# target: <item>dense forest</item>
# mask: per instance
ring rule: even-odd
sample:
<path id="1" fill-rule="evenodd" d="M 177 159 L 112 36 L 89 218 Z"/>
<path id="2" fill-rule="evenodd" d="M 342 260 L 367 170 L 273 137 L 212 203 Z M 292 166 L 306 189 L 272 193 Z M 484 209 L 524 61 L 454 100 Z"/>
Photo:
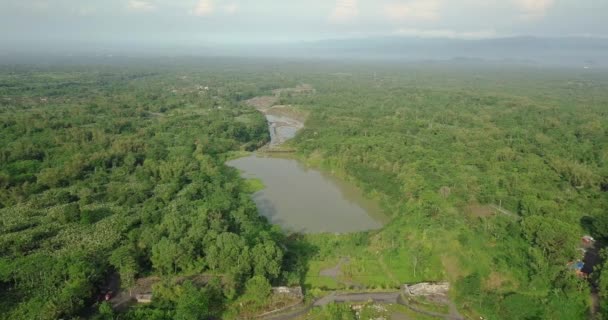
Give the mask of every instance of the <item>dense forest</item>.
<path id="1" fill-rule="evenodd" d="M 381 200 L 393 220 L 383 231 L 372 235 L 359 246 L 347 241 L 337 255 L 354 252 L 359 259 L 350 271 L 355 280 L 373 285 L 396 285 L 388 276 L 365 277 L 368 273 L 388 272 L 402 282 L 446 279 L 455 284 L 453 294 L 464 315 L 494 319 L 582 319 L 588 317 L 591 302 L 588 281 L 576 276 L 567 264 L 583 258 L 579 249 L 582 235 L 590 234 L 600 240 L 596 246 L 601 248 L 608 235 L 608 108 L 608 77 L 601 72 L 586 72 L 579 70 L 548 70 L 520 67 L 430 66 L 389 71 L 383 68 L 302 79 L 317 88 L 317 95 L 305 97 L 284 97 L 282 103 L 298 105 L 310 110 L 311 116 L 294 144 L 308 162 L 340 173 L 360 185 L 370 196 Z M 599 290 L 602 314 L 608 316 L 608 273 L 598 264 L 590 279 L 594 291 Z M 379 267 L 368 261 L 383 259 Z M 331 239 L 316 240 L 321 245 Z"/>
<path id="2" fill-rule="evenodd" d="M 331 289 L 349 289 L 316 276 L 320 268 L 348 255 L 345 273 L 354 282 L 376 289 L 397 288 L 404 283 L 448 280 L 452 285 L 451 295 L 463 316 L 490 319 L 588 319 L 594 293 L 600 298 L 600 316 L 608 317 L 608 265 L 605 250 L 589 279 L 578 277 L 567 264 L 582 258 L 579 248 L 582 235 L 591 234 L 601 249 L 608 237 L 608 76 L 600 70 L 512 68 L 459 64 L 402 65 L 219 60 L 202 62 L 139 64 L 124 66 L 0 66 L 0 319 L 114 319 L 119 311 L 121 319 L 200 319 L 250 316 L 265 303 L 272 285 L 303 285 L 308 299 Z M 225 164 L 227 159 L 263 146 L 270 139 L 264 116 L 244 103 L 246 99 L 305 83 L 315 88 L 312 94 L 281 93 L 279 103 L 302 109 L 309 115 L 304 128 L 290 144 L 307 165 L 323 168 L 359 186 L 367 196 L 378 201 L 391 220 L 383 229 L 355 234 L 286 235 L 260 217 L 250 196 L 254 186 Z M 156 278 L 153 304 L 115 311 L 99 297 L 107 283 L 117 276 L 126 291 L 142 279 Z M 354 319 L 353 311 L 339 304 L 313 312 L 315 319 Z"/>
<path id="3" fill-rule="evenodd" d="M 238 172 L 223 165 L 230 151 L 255 149 L 268 141 L 266 122 L 261 114 L 237 104 L 238 94 L 230 87 L 230 82 L 210 74 L 196 78 L 192 75 L 140 69 L 126 70 L 114 67 L 41 69 L 32 67 L 6 68 L 0 72 L 0 126 L 1 130 L 0 171 L 0 319 L 65 319 L 89 314 L 105 282 L 115 274 L 119 274 L 123 288 L 130 288 L 136 278 L 159 274 L 167 281 L 160 286 L 158 307 L 133 311 L 125 319 L 197 319 L 222 313 L 223 299 L 233 299 L 244 291 L 248 278 L 263 283 L 282 277 L 283 247 L 278 243 L 283 236 L 261 219 Z M 204 274 L 215 276 L 203 290 L 186 281 L 176 282 L 174 275 Z M 104 318 L 112 313 L 102 304 Z"/>

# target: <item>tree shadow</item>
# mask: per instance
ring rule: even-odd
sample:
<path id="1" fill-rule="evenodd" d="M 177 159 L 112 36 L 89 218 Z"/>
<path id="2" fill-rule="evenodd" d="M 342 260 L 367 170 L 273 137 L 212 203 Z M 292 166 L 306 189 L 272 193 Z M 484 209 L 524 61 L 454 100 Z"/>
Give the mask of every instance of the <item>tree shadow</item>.
<path id="1" fill-rule="evenodd" d="M 295 279 L 305 291 L 305 281 L 306 275 L 310 267 L 310 262 L 313 257 L 318 254 L 319 248 L 308 240 L 305 235 L 298 233 L 292 233 L 294 234 L 286 235 L 284 244 L 286 251 L 283 262 L 284 273 L 282 281 L 288 284 L 293 283 Z"/>
<path id="2" fill-rule="evenodd" d="M 587 244 L 583 243 L 581 247 L 584 247 L 584 253 L 582 259 L 581 259 L 584 263 L 583 267 L 581 271 L 586 274 L 590 275 L 588 279 L 592 292 L 597 293 L 599 277 L 602 272 L 598 270 L 604 263 L 604 258 L 601 253 L 602 248 L 606 248 L 605 239 L 605 232 L 597 229 L 602 229 L 604 224 L 601 218 L 588 216 L 583 216 L 580 220 L 580 225 L 586 233 L 598 239 L 598 240 L 593 243 Z"/>
<path id="3" fill-rule="evenodd" d="M 595 218 L 594 218 L 590 216 L 583 216 L 580 220 L 580 224 L 583 229 L 584 230 L 588 233 L 591 234 L 595 233 L 595 228 L 594 226 L 595 222 Z"/>
<path id="4" fill-rule="evenodd" d="M 296 230 L 291 229 L 287 230 L 283 227 L 289 224 L 286 221 L 278 216 L 278 211 L 272 201 L 262 198 L 254 198 L 255 203 L 261 218 L 265 220 L 270 224 L 278 226 L 272 234 L 274 239 L 283 249 L 285 253 L 283 258 L 282 273 L 280 277 L 274 281 L 274 285 L 300 286 L 304 289 L 304 284 L 306 275 L 309 269 L 309 261 L 319 252 L 319 248 L 311 243 L 304 234 L 306 229 Z"/>

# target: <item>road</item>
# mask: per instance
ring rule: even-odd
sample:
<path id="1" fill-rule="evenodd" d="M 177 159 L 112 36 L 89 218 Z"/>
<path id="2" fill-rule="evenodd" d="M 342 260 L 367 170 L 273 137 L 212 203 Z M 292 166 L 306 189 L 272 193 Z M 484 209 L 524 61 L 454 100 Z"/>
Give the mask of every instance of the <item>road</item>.
<path id="1" fill-rule="evenodd" d="M 334 292 L 322 298 L 318 299 L 312 303 L 293 310 L 272 316 L 264 317 L 265 320 L 292 320 L 307 314 L 313 307 L 322 307 L 331 303 L 359 303 L 371 301 L 377 304 L 399 304 L 407 307 L 416 313 L 447 320 L 460 320 L 465 319 L 459 315 L 454 306 L 451 306 L 450 314 L 444 314 L 422 310 L 410 304 L 404 299 L 401 291 L 393 292 L 374 292 L 352 293 L 338 293 Z"/>

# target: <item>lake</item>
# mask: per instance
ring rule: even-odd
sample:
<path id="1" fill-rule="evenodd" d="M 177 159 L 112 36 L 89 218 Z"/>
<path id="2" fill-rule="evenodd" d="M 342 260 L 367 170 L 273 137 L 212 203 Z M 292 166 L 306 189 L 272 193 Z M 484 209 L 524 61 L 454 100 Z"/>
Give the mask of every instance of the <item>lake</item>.
<path id="1" fill-rule="evenodd" d="M 321 233 L 325 232 L 338 233 L 354 232 L 381 228 L 384 218 L 378 205 L 374 202 L 365 198 L 360 190 L 353 186 L 324 172 L 306 167 L 294 159 L 254 154 L 247 157 L 229 161 L 228 165 L 239 169 L 245 178 L 259 178 L 264 184 L 266 188 L 253 194 L 253 198 L 261 214 L 268 218 L 271 223 L 280 225 L 285 231 L 307 233 Z"/>

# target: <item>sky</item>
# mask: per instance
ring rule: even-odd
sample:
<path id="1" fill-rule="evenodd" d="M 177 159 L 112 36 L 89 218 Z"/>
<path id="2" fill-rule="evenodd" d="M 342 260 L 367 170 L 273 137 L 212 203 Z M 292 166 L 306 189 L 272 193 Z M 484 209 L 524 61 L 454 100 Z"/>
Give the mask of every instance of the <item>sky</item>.
<path id="1" fill-rule="evenodd" d="M 608 37 L 608 0 L 102 0 L 0 0 L 0 43 L 10 44 L 63 43 L 143 43 L 163 45 L 194 45 L 204 43 L 246 43 L 308 41 L 323 39 L 402 35 L 414 37 L 438 37 L 473 39 L 518 36 L 589 36 Z"/>

